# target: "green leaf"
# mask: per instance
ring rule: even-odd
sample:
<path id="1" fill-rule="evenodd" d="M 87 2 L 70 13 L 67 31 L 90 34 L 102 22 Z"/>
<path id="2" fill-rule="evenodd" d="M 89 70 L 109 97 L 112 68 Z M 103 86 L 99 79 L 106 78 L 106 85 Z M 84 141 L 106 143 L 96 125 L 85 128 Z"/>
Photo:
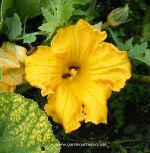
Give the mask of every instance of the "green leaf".
<path id="1" fill-rule="evenodd" d="M 15 3 L 16 13 L 18 13 L 22 21 L 23 20 L 26 18 L 29 18 L 27 19 L 33 18 L 41 14 L 41 2 L 44 0 L 23 0 L 25 1 L 21 0 L 15 0 Z"/>
<path id="2" fill-rule="evenodd" d="M 73 15 L 78 15 L 82 16 L 87 14 L 88 13 L 80 9 L 76 9 L 73 11 Z"/>
<path id="3" fill-rule="evenodd" d="M 31 43 L 36 41 L 36 34 L 35 33 L 31 33 L 29 34 L 25 34 L 23 37 L 23 43 Z"/>
<path id="4" fill-rule="evenodd" d="M 116 34 L 110 29 L 112 28 L 108 28 L 110 33 L 111 33 L 111 35 L 113 39 L 117 46 L 117 48 L 119 48 L 121 50 L 128 50 L 129 48 L 129 46 L 128 45 L 123 43 L 118 39 Z"/>
<path id="5" fill-rule="evenodd" d="M 112 28 L 108 28 L 110 33 L 111 33 L 111 35 L 115 43 L 120 50 L 128 50 L 132 47 L 133 39 L 133 38 L 128 39 L 125 43 L 123 43 L 119 40 L 117 36 L 111 29 Z"/>
<path id="6" fill-rule="evenodd" d="M 70 24 L 70 18 L 74 15 L 86 15 L 87 13 L 83 11 L 79 8 L 78 9 L 79 5 L 84 5 L 90 2 L 90 0 L 56 0 L 45 0 L 41 3 L 42 13 L 43 15 L 45 20 L 44 21 L 42 25 L 42 26 L 39 27 L 39 29 L 47 34 L 47 38 L 46 40 L 50 39 L 53 34 L 57 28 L 64 27 L 64 25 L 68 25 L 69 22 Z"/>
<path id="7" fill-rule="evenodd" d="M 128 152 L 125 148 L 121 147 L 123 148 L 120 148 L 121 153 L 128 153 Z"/>
<path id="8" fill-rule="evenodd" d="M 18 15 L 18 14 L 15 13 L 13 16 L 14 17 L 8 17 L 5 19 L 5 23 L 7 27 L 8 38 L 9 37 L 11 39 L 13 39 L 20 35 L 22 30 L 22 24 Z"/>
<path id="9" fill-rule="evenodd" d="M 129 39 L 125 42 L 126 50 L 128 50 L 133 46 L 132 42 L 133 44 L 133 37 Z"/>
<path id="10" fill-rule="evenodd" d="M 146 48 L 149 46 L 147 46 L 147 42 L 140 44 L 136 44 L 130 48 L 129 53 L 129 57 L 130 57 L 134 59 L 138 60 L 150 66 L 150 50 Z"/>
<path id="11" fill-rule="evenodd" d="M 47 117 L 43 111 L 39 109 L 37 103 L 32 100 L 26 99 L 20 95 L 12 93 L 0 93 L 0 102 L 1 100 L 0 107 L 0 148 L 1 153 L 6 153 L 10 152 L 15 153 L 43 153 L 41 152 L 48 153 L 58 153 L 60 150 L 60 146 L 58 141 L 53 134 L 51 125 Z"/>
<path id="12" fill-rule="evenodd" d="M 60 0 L 62 1 L 58 0 L 51 0 L 51 1 L 49 0 L 49 4 L 46 4 L 49 6 L 42 7 L 42 12 L 44 17 L 47 23 L 48 22 L 56 22 L 60 23 L 56 25 L 59 26 L 61 26 L 65 24 L 66 22 L 67 24 L 67 22 L 71 16 L 74 9 L 73 6 L 74 5 L 73 0 Z"/>
<path id="13" fill-rule="evenodd" d="M 91 0 L 75 0 L 73 1 L 77 4 L 84 5 L 91 2 Z"/>
<path id="14" fill-rule="evenodd" d="M 146 24 L 145 23 L 143 30 L 143 36 L 142 41 L 150 41 L 150 23 Z"/>
<path id="15" fill-rule="evenodd" d="M 44 17 L 46 21 L 46 22 L 41 25 L 38 29 L 46 33 L 47 35 L 47 39 L 51 38 L 51 37 L 55 31 L 56 28 L 59 27 L 59 21 L 57 17 L 56 5 L 54 1 L 49 1 L 51 5 L 50 4 L 51 8 L 47 9 L 49 8 L 43 8 L 42 6 L 42 12 Z"/>
<path id="16" fill-rule="evenodd" d="M 63 2 L 64 1 L 57 0 L 57 14 L 58 20 L 59 18 L 61 22 L 66 23 L 70 18 L 71 17 L 74 10 L 74 4 L 72 0 L 68 0 Z"/>
<path id="17" fill-rule="evenodd" d="M 131 134 L 135 132 L 136 130 L 136 126 L 133 124 L 132 124 L 128 125 L 128 126 L 124 128 L 124 132 L 127 134 Z"/>
<path id="18" fill-rule="evenodd" d="M 148 49 L 147 42 L 141 43 L 142 44 L 137 44 L 133 45 L 132 42 L 133 44 L 133 38 L 131 38 L 124 43 L 123 45 L 122 41 L 121 43 L 117 37 L 117 36 L 109 27 L 110 34 L 111 32 L 112 37 L 115 42 L 117 46 L 120 50 L 129 50 L 128 52 L 128 56 L 133 59 L 135 59 L 148 65 L 149 67 L 150 65 L 150 49 Z"/>
<path id="19" fill-rule="evenodd" d="M 8 10 L 13 7 L 14 0 L 2 0 L 1 2 L 0 15 L 0 33 L 3 27 L 4 21 L 4 19 Z"/>
<path id="20" fill-rule="evenodd" d="M 147 65 L 150 65 L 150 49 L 146 49 L 145 51 L 145 55 L 144 60 Z"/>
<path id="21" fill-rule="evenodd" d="M 39 27 L 40 30 L 45 32 L 48 33 L 48 34 L 50 38 L 53 34 L 55 30 L 58 25 L 58 22 L 48 22 L 44 24 L 41 24 L 43 25 Z"/>
<path id="22" fill-rule="evenodd" d="M 47 22 L 58 22 L 58 21 L 57 17 L 52 14 L 48 9 L 42 7 L 42 12 L 44 17 Z"/>
<path id="23" fill-rule="evenodd" d="M 0 65 L 0 82 L 2 79 L 2 67 Z"/>

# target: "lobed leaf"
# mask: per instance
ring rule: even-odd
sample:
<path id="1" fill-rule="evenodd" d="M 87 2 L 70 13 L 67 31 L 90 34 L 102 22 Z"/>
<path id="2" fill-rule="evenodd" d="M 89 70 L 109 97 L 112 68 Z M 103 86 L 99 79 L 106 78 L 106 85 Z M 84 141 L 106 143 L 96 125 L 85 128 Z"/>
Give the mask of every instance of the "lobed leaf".
<path id="1" fill-rule="evenodd" d="M 147 46 L 147 42 L 143 42 L 145 43 L 137 44 L 136 44 L 129 49 L 129 57 L 133 58 L 142 62 L 150 66 L 150 50 L 146 48 L 149 46 Z"/>
<path id="2" fill-rule="evenodd" d="M 58 141 L 53 134 L 51 125 L 47 117 L 43 111 L 39 109 L 37 103 L 32 100 L 27 99 L 23 97 L 20 95 L 13 93 L 0 93 L 0 102 L 1 100 L 0 107 L 0 152 L 2 153 L 6 153 L 10 152 L 15 153 L 43 153 L 41 152 L 48 153 L 58 153 L 60 150 L 59 143 Z"/>
<path id="3" fill-rule="evenodd" d="M 128 50 L 129 48 L 129 47 L 126 43 L 126 45 L 119 40 L 117 36 L 111 29 L 112 28 L 108 28 L 110 33 L 111 33 L 111 35 L 118 48 L 121 50 Z"/>
<path id="4" fill-rule="evenodd" d="M 117 46 L 120 50 L 128 50 L 128 56 L 133 59 L 135 59 L 148 65 L 149 67 L 150 65 L 150 49 L 148 49 L 148 47 L 147 42 L 141 43 L 142 44 L 137 44 L 133 45 L 132 42 L 133 44 L 133 38 L 131 38 L 124 43 L 123 43 L 118 39 L 116 34 L 109 28 L 110 34 L 111 32 L 112 37 L 115 42 Z"/>
<path id="5" fill-rule="evenodd" d="M 6 23 L 8 37 L 11 39 L 13 39 L 20 35 L 22 31 L 22 24 L 19 16 L 17 16 L 19 15 L 15 13 L 13 16 L 14 17 L 7 17 L 5 20 L 5 25 Z"/>
<path id="6" fill-rule="evenodd" d="M 45 21 L 39 28 L 42 32 L 43 31 L 47 33 L 47 39 L 48 39 L 52 36 L 56 29 L 68 24 L 70 19 L 73 15 L 84 15 L 88 14 L 86 12 L 81 10 L 75 7 L 79 5 L 84 5 L 90 2 L 90 0 L 56 0 L 47 0 L 46 2 L 45 0 L 44 6 L 42 8 L 42 13 L 44 17 Z"/>
<path id="7" fill-rule="evenodd" d="M 66 23 L 70 18 L 71 17 L 74 10 L 74 2 L 72 0 L 62 1 L 57 0 L 57 16 L 60 21 L 64 23 Z"/>
<path id="8" fill-rule="evenodd" d="M 57 22 L 58 20 L 56 16 L 51 13 L 52 12 L 47 9 L 48 8 L 43 8 L 42 6 L 42 12 L 44 17 L 47 23 L 48 22 Z"/>

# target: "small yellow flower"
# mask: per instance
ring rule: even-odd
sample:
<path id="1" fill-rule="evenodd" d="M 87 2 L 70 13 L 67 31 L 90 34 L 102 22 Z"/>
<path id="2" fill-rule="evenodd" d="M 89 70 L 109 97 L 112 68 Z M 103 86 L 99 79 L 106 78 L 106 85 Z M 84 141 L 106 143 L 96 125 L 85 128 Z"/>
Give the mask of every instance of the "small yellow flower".
<path id="1" fill-rule="evenodd" d="M 8 42 L 4 42 L 1 48 L 0 49 L 0 64 L 2 68 L 2 80 L 0 82 L 0 92 L 7 91 L 13 92 L 15 90 L 16 86 L 17 85 L 21 84 L 23 82 L 24 68 L 24 60 L 26 49 L 24 47 L 16 45 L 12 43 Z"/>
<path id="2" fill-rule="evenodd" d="M 116 47 L 109 43 L 104 42 L 104 39 L 107 37 L 106 32 L 102 32 L 95 29 L 84 20 L 80 19 L 76 25 L 72 25 L 58 30 L 51 43 L 51 47 L 43 46 L 39 46 L 36 52 L 30 56 L 25 58 L 25 64 L 26 78 L 30 83 L 32 85 L 41 89 L 42 96 L 48 95 L 48 102 L 45 106 L 45 110 L 48 116 L 52 116 L 53 120 L 58 123 L 62 124 L 64 128 L 66 133 L 68 133 L 80 127 L 80 121 L 91 122 L 96 124 L 103 123 L 107 123 L 107 100 L 110 96 L 112 91 L 118 91 L 125 86 L 125 81 L 131 77 L 131 66 L 129 61 L 128 56 L 126 51 L 119 51 Z"/>

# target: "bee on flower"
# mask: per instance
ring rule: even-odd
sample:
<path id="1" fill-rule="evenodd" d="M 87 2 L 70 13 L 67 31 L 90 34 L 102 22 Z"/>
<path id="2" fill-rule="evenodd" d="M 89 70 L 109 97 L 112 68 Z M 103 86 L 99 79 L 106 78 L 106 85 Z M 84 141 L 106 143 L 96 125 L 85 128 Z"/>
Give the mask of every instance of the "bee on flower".
<path id="1" fill-rule="evenodd" d="M 119 92 L 125 85 L 126 80 L 131 77 L 131 67 L 129 59 L 126 51 L 121 51 L 116 48 L 113 44 L 104 42 L 107 36 L 106 32 L 95 29 L 89 24 L 85 20 L 80 19 L 75 25 L 71 25 L 67 27 L 59 29 L 53 39 L 51 43 L 50 47 L 46 46 L 39 46 L 34 54 L 25 57 L 25 65 L 26 79 L 31 85 L 41 89 L 42 96 L 48 96 L 48 101 L 44 108 L 47 115 L 52 117 L 55 122 L 62 124 L 64 128 L 66 133 L 68 133 L 79 128 L 82 121 L 86 122 L 91 122 L 95 124 L 103 123 L 107 124 L 107 100 L 110 96 L 112 91 L 116 91 Z"/>

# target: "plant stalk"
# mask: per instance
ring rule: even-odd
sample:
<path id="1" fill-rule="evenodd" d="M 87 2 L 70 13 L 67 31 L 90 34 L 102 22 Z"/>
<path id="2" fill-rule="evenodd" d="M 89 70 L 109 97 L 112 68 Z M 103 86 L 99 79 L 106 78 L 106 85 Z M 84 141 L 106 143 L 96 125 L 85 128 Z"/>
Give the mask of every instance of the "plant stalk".
<path id="1" fill-rule="evenodd" d="M 91 1 L 90 10 L 90 15 L 93 16 L 94 11 L 96 4 L 97 0 L 93 0 Z"/>
<path id="2" fill-rule="evenodd" d="M 107 29 L 110 25 L 108 22 L 104 22 L 102 25 L 101 29 L 103 30 Z"/>

